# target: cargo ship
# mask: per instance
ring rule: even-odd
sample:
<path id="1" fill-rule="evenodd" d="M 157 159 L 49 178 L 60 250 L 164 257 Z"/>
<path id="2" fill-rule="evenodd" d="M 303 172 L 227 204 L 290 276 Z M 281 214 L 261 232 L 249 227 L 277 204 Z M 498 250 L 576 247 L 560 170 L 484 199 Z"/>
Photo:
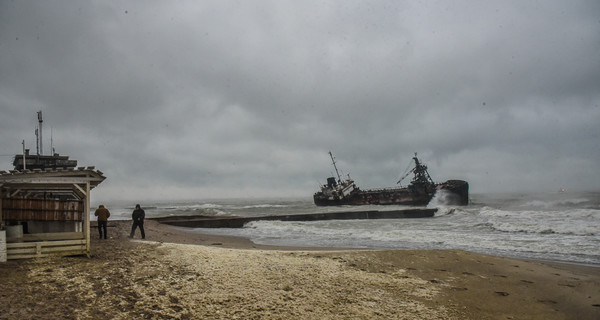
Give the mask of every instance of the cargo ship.
<path id="1" fill-rule="evenodd" d="M 435 183 L 431 178 L 427 170 L 427 166 L 419 160 L 416 152 L 413 158 L 414 163 L 414 167 L 397 182 L 397 184 L 413 172 L 413 178 L 408 186 L 388 188 L 361 190 L 348 175 L 346 179 L 342 179 L 337 168 L 336 162 L 333 154 L 329 152 L 337 177 L 329 177 L 326 184 L 321 186 L 320 191 L 316 192 L 313 197 L 315 205 L 320 206 L 363 205 L 403 205 L 424 206 L 428 204 L 437 192 L 443 192 L 445 203 L 449 205 L 467 205 L 469 201 L 469 186 L 467 182 L 462 180 L 451 180 L 441 183 Z"/>

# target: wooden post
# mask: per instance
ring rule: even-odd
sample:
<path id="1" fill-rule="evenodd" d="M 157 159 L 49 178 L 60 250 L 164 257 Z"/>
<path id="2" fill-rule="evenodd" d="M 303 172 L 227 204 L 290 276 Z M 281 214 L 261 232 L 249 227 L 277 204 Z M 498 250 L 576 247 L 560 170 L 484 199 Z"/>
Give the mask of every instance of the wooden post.
<path id="1" fill-rule="evenodd" d="M 90 182 L 88 181 L 86 182 L 85 203 L 85 207 L 83 221 L 84 232 L 86 243 L 86 254 L 89 258 L 91 254 L 90 223 Z"/>
<path id="2" fill-rule="evenodd" d="M 2 186 L 3 184 L 0 183 L 0 263 L 2 262 L 6 262 L 7 260 L 6 238 L 6 232 L 4 229 L 3 215 L 2 208 L 3 200 L 2 202 L 3 197 Z"/>
<path id="3" fill-rule="evenodd" d="M 3 184 L 0 183 L 0 230 L 2 230 L 4 226 L 3 217 L 2 207 L 3 203 L 2 198 L 3 200 L 3 195 L 2 188 Z"/>

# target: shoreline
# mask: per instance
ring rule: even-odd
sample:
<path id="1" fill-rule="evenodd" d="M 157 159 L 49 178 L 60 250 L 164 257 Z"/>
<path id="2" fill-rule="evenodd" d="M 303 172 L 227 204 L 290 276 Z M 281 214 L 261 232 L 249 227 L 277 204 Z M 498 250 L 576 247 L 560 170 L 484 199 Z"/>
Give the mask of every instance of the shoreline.
<path id="1" fill-rule="evenodd" d="M 595 267 L 493 256 L 457 250 L 386 250 L 279 247 L 253 244 L 249 239 L 191 233 L 152 221 L 145 222 L 146 239 L 141 241 L 138 230 L 134 239 L 128 239 L 131 221 L 109 221 L 108 239 L 98 239 L 97 228 L 92 228 L 92 257 L 49 257 L 25 260 L 11 260 L 0 265 L 0 319 L 75 318 L 80 319 L 105 318 L 188 319 L 204 318 L 221 319 L 247 319 L 251 318 L 300 319 L 314 318 L 341 319 L 353 318 L 372 319 L 600 319 L 600 269 Z"/>
<path id="2" fill-rule="evenodd" d="M 519 260 L 534 263 L 538 263 L 550 265 L 562 266 L 574 269 L 580 267 L 590 271 L 589 268 L 597 269 L 600 275 L 600 265 L 594 264 L 544 259 L 528 258 L 513 256 L 496 255 L 489 253 L 484 253 L 469 251 L 458 249 L 407 249 L 369 248 L 335 247 L 297 246 L 283 246 L 264 244 L 255 244 L 251 239 L 244 237 L 214 235 L 189 231 L 184 227 L 177 227 L 158 223 L 156 227 L 155 231 L 163 229 L 172 229 L 187 234 L 200 236 L 198 238 L 205 239 L 197 243 L 198 240 L 191 241 L 192 244 L 203 245 L 219 246 L 224 248 L 239 249 L 253 249 L 266 250 L 289 251 L 393 251 L 397 250 L 402 251 L 457 251 L 479 255 L 500 258 Z"/>
<path id="3" fill-rule="evenodd" d="M 159 223 L 161 227 L 172 228 L 179 231 L 193 235 L 200 235 L 207 238 L 212 237 L 221 241 L 224 241 L 235 248 L 235 246 L 248 241 L 252 245 L 244 245 L 243 248 L 258 248 L 270 250 L 279 250 L 283 249 L 288 250 L 308 250 L 312 251 L 335 250 L 340 250 L 344 251 L 349 250 L 456 250 L 485 255 L 500 257 L 523 260 L 535 262 L 536 261 L 547 263 L 554 263 L 572 265 L 577 265 L 600 268 L 600 264 L 589 263 L 547 259 L 515 255 L 506 255 L 494 254 L 494 252 L 480 252 L 461 249 L 438 249 L 434 248 L 428 249 L 406 248 L 366 248 L 344 247 L 331 247 L 309 246 L 286 246 L 266 244 L 256 244 L 249 238 L 239 236 L 221 235 L 213 235 L 200 232 L 194 232 L 184 227 L 173 226 Z M 121 222 L 127 220 L 115 220 Z"/>

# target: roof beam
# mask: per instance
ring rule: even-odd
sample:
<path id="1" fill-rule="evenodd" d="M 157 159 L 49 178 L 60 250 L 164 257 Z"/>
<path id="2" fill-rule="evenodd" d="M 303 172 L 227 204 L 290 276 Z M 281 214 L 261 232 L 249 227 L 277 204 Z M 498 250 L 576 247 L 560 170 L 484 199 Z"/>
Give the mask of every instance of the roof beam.
<path id="1" fill-rule="evenodd" d="M 82 187 L 77 184 L 73 184 L 73 186 L 83 194 L 86 194 L 86 192 Z"/>
<path id="2" fill-rule="evenodd" d="M 21 184 L 25 183 L 30 184 L 71 184 L 91 182 L 100 182 L 104 180 L 104 178 L 96 177 L 0 177 L 3 183 L 7 184 L 16 183 Z"/>
<path id="3" fill-rule="evenodd" d="M 80 200 L 84 198 L 87 197 L 87 192 L 80 186 L 76 184 L 73 184 L 74 188 L 73 190 L 74 194 L 78 196 Z M 87 182 L 86 185 L 88 185 Z"/>

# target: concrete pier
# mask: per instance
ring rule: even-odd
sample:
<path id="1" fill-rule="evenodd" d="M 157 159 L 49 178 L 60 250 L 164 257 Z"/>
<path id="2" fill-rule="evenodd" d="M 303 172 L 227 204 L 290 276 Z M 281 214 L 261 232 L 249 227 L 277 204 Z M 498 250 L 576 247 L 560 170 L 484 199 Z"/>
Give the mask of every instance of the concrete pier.
<path id="1" fill-rule="evenodd" d="M 334 212 L 310 214 L 281 215 L 269 216 L 248 217 L 230 216 L 178 216 L 155 218 L 148 219 L 175 226 L 194 228 L 241 228 L 247 223 L 253 221 L 307 221 L 332 220 L 380 219 L 422 218 L 433 217 L 437 209 L 423 208 L 425 209 L 411 209 L 384 211 L 360 211 Z"/>

